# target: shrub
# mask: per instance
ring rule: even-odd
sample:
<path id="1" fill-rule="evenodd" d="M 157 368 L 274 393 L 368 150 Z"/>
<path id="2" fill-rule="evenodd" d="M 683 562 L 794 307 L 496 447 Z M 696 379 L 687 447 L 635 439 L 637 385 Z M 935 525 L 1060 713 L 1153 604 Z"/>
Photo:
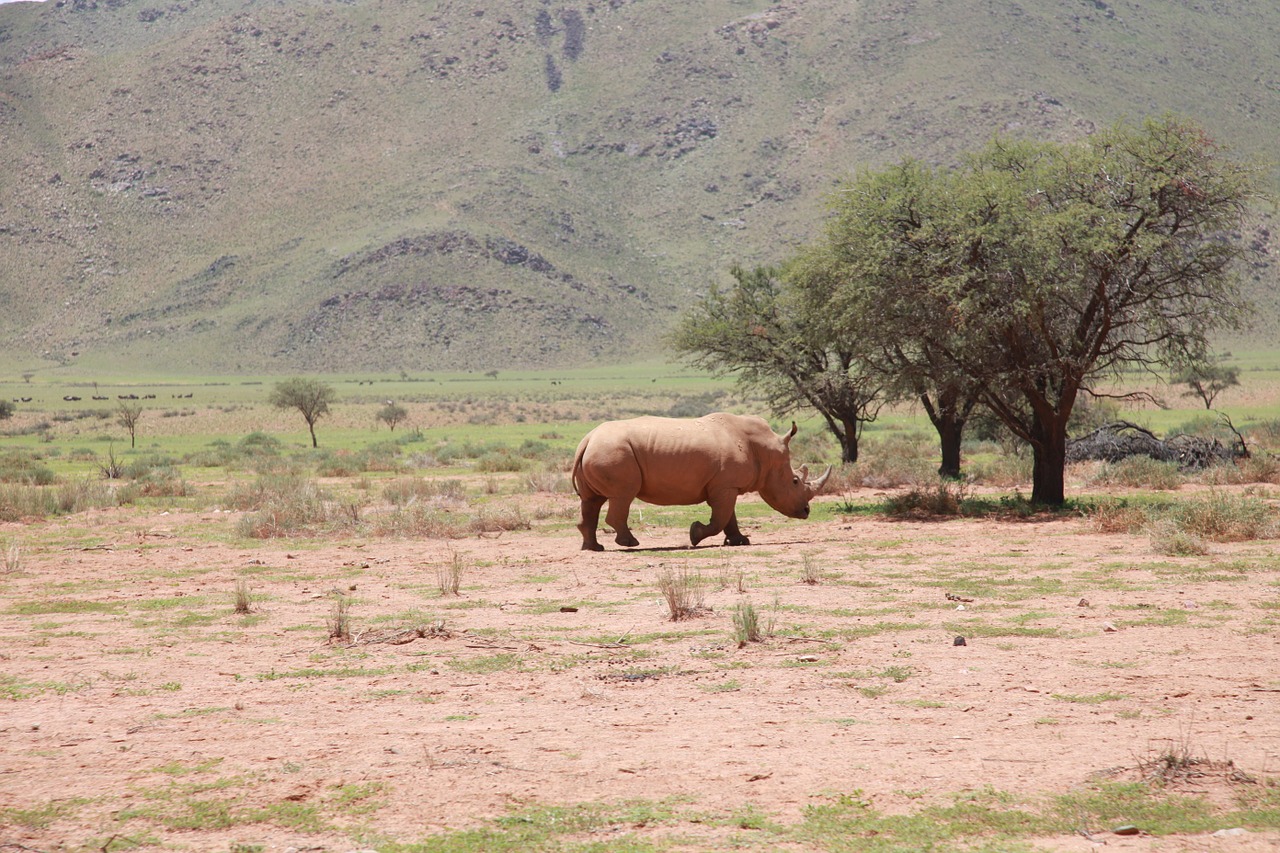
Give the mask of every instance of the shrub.
<path id="1" fill-rule="evenodd" d="M 1148 522 L 1147 514 L 1143 509 L 1130 505 L 1123 501 L 1108 501 L 1098 503 L 1088 514 L 1098 531 L 1104 533 L 1132 533 L 1142 529 Z"/>
<path id="2" fill-rule="evenodd" d="M 759 615 L 750 601 L 746 601 L 735 606 L 733 613 L 734 637 L 735 641 L 739 647 L 745 646 L 748 642 L 761 642 L 764 636 L 760 625 Z"/>
<path id="3" fill-rule="evenodd" d="M 682 567 L 678 571 L 668 568 L 661 570 L 657 579 L 657 585 L 668 607 L 671 621 L 677 621 L 695 616 L 703 610 L 705 582 L 701 574 Z"/>
<path id="4" fill-rule="evenodd" d="M 1209 549 L 1200 537 L 1179 528 L 1172 519 L 1160 519 L 1147 527 L 1153 549 L 1158 553 L 1168 556 L 1198 556 L 1207 554 Z"/>
<path id="5" fill-rule="evenodd" d="M 1184 478 L 1180 471 L 1176 462 L 1158 460 L 1145 456 L 1132 456 L 1113 463 L 1104 463 L 1090 480 L 1090 485 L 1115 485 L 1133 488 L 1146 488 L 1156 490 L 1177 490 L 1184 482 Z"/>
<path id="6" fill-rule="evenodd" d="M 436 507 L 418 503 L 404 506 L 393 511 L 375 516 L 372 521 L 375 535 L 410 538 L 425 538 L 448 539 L 466 537 L 470 532 L 468 517 Z"/>
<path id="7" fill-rule="evenodd" d="M 1030 456 L 1007 453 L 1002 453 L 995 459 L 966 467 L 967 475 L 975 482 L 1005 488 L 1012 487 L 1030 482 L 1032 478 L 1033 460 Z"/>
<path id="8" fill-rule="evenodd" d="M 1276 509 L 1270 504 L 1256 497 L 1214 492 L 1206 497 L 1170 505 L 1168 515 L 1179 529 L 1215 542 L 1243 541 L 1275 537 L 1280 530 Z"/>
<path id="9" fill-rule="evenodd" d="M 904 493 L 887 497 L 883 503 L 883 511 L 890 516 L 920 516 L 957 515 L 961 514 L 966 495 L 966 486 L 965 482 L 939 481 L 931 487 L 921 487 L 913 488 Z"/>
<path id="10" fill-rule="evenodd" d="M 48 485 L 53 483 L 56 478 L 52 470 L 40 463 L 35 456 L 24 453 L 10 453 L 0 458 L 0 482 L 9 483 L 21 483 L 31 485 Z"/>
<path id="11" fill-rule="evenodd" d="M 458 596 L 460 592 L 461 580 L 465 569 L 465 565 L 462 556 L 457 552 L 450 549 L 450 560 L 448 564 L 437 567 L 437 581 L 442 596 Z"/>
<path id="12" fill-rule="evenodd" d="M 1196 477 L 1197 481 L 1209 485 L 1226 485 L 1252 483 L 1280 483 L 1280 460 L 1269 454 L 1256 454 L 1249 457 L 1213 466 L 1202 471 Z"/>
<path id="13" fill-rule="evenodd" d="M 1195 549 L 1195 539 L 1219 542 L 1246 541 L 1280 536 L 1280 515 L 1270 503 L 1255 496 L 1213 493 L 1207 496 L 1183 501 L 1173 501 L 1140 508 L 1120 502 L 1098 504 L 1090 515 L 1101 532 L 1136 532 L 1146 529 L 1158 547 Z M 1189 538 L 1175 538 L 1176 533 Z"/>
<path id="14" fill-rule="evenodd" d="M 526 460 L 516 455 L 508 448 L 502 448 L 498 450 L 487 452 L 477 458 L 475 465 L 477 471 L 489 473 L 504 472 L 519 472 L 525 470 L 527 464 Z"/>
<path id="15" fill-rule="evenodd" d="M 874 455 L 860 458 L 854 465 L 844 465 L 834 471 L 825 491 L 829 493 L 838 493 L 843 490 L 862 487 L 877 488 L 892 488 L 908 485 L 912 486 L 937 479 L 936 461 L 917 458 L 900 458 L 884 455 Z"/>
<path id="16" fill-rule="evenodd" d="M 525 483 L 528 491 L 532 493 L 549 493 L 568 494 L 573 492 L 574 488 L 570 477 L 561 471 L 555 470 L 551 471 L 531 472 L 525 476 Z"/>
<path id="17" fill-rule="evenodd" d="M 447 503 L 462 504 L 466 502 L 465 486 L 458 480 L 440 480 L 416 478 L 402 478 L 390 482 L 383 490 L 383 498 L 396 506 L 406 506 L 414 502 L 425 501 L 441 504 Z"/>
<path id="18" fill-rule="evenodd" d="M 297 535 L 330 521 L 331 514 L 324 495 L 314 482 L 295 475 L 262 475 L 252 483 L 239 483 L 228 492 L 226 502 L 231 508 L 251 511 L 238 522 L 237 529 L 240 535 L 252 538 L 273 538 Z"/>
<path id="19" fill-rule="evenodd" d="M 496 506 L 490 505 L 482 506 L 470 522 L 469 527 L 474 533 L 503 532 L 517 530 L 528 530 L 532 526 L 519 505 L 510 504 Z"/>

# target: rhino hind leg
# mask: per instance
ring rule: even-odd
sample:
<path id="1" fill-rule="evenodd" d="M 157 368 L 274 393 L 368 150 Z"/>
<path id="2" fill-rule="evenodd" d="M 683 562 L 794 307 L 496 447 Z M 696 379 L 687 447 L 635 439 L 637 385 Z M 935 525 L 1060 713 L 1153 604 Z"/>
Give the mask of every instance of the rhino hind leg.
<path id="1" fill-rule="evenodd" d="M 603 551 L 604 547 L 597 540 L 597 532 L 600 511 L 606 499 L 598 496 L 583 496 L 581 502 L 581 513 L 582 519 L 578 526 L 578 528 L 584 540 L 580 550 L 597 551 Z"/>
<path id="2" fill-rule="evenodd" d="M 609 499 L 609 508 L 606 518 L 606 524 L 616 531 L 615 542 L 624 547 L 635 547 L 640 544 L 631 532 L 628 523 L 629 511 L 633 498 L 614 498 Z"/>

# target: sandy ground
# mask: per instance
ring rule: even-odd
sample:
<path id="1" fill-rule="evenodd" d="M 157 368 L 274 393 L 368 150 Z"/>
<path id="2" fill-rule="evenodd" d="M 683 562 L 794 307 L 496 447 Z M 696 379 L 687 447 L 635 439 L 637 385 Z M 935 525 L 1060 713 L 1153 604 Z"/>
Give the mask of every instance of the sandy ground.
<path id="1" fill-rule="evenodd" d="M 231 535 L 234 513 L 121 509 L 0 528 L 0 537 L 21 543 L 20 561 L 0 581 L 0 849 L 356 850 L 463 829 L 532 806 L 664 800 L 709 814 L 757 813 L 787 824 L 838 795 L 857 795 L 884 813 L 906 813 L 989 789 L 1030 800 L 1137 776 L 1159 756 L 1173 752 L 1213 762 L 1179 789 L 1227 802 L 1247 778 L 1280 777 L 1280 579 L 1274 541 L 1216 545 L 1207 557 L 1164 557 L 1141 535 L 1101 534 L 1085 519 L 896 521 L 855 517 L 801 523 L 775 518 L 744 521 L 752 546 L 687 548 L 686 526 L 636 524 L 641 549 L 579 552 L 572 496 L 556 495 L 557 514 L 526 531 L 446 542 L 383 539 L 244 542 Z M 1036 842 L 1051 850 L 1279 850 L 1280 832 L 1162 837 L 1114 835 L 1111 826 L 1080 826 L 1081 833 Z M 698 572 L 705 581 L 702 612 L 674 623 L 655 582 L 662 572 Z M 741 827 L 680 823 L 680 849 L 716 849 L 743 841 Z M 750 601 L 771 635 L 740 647 L 733 641 L 733 608 Z M 348 598 L 351 641 L 329 639 L 337 594 Z M 251 615 L 233 613 L 236 580 L 244 581 L 254 599 Z M 672 828 L 657 822 L 617 828 L 660 841 Z M 462 594 L 442 595 L 440 581 L 457 561 Z"/>

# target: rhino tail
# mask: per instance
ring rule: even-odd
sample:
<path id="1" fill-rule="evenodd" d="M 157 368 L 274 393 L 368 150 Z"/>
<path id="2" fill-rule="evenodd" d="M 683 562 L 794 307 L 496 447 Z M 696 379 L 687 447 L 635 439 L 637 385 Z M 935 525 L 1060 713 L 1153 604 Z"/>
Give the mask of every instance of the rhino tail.
<path id="1" fill-rule="evenodd" d="M 581 490 L 579 487 L 579 481 L 582 469 L 582 462 L 588 442 L 584 439 L 577 448 L 571 472 L 571 481 L 575 494 L 581 497 Z"/>

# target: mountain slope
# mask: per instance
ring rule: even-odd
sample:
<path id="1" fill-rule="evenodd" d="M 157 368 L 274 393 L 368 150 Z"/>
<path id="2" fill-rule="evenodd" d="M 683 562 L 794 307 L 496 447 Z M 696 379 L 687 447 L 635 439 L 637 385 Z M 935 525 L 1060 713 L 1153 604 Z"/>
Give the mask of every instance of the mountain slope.
<path id="1" fill-rule="evenodd" d="M 485 368 L 565 365 L 650 354 L 681 307 L 733 262 L 773 262 L 816 233 L 834 177 L 911 155 L 945 163 L 999 131 L 1070 139 L 1100 124 L 1170 109 L 1186 113 L 1250 156 L 1274 157 L 1280 113 L 1280 9 L 1241 10 L 1219 3 L 1173 8 L 1097 0 L 980 3 L 981 14 L 943 2 L 612 0 L 551 5 L 543 0 L 413 3 L 396 0 L 261 3 L 254 0 L 54 0 L 0 6 L 0 141 L 7 163 L 0 177 L 0 329 L 11 353 L 212 370 Z M 1272 269 L 1259 270 L 1260 292 L 1274 292 Z"/>

